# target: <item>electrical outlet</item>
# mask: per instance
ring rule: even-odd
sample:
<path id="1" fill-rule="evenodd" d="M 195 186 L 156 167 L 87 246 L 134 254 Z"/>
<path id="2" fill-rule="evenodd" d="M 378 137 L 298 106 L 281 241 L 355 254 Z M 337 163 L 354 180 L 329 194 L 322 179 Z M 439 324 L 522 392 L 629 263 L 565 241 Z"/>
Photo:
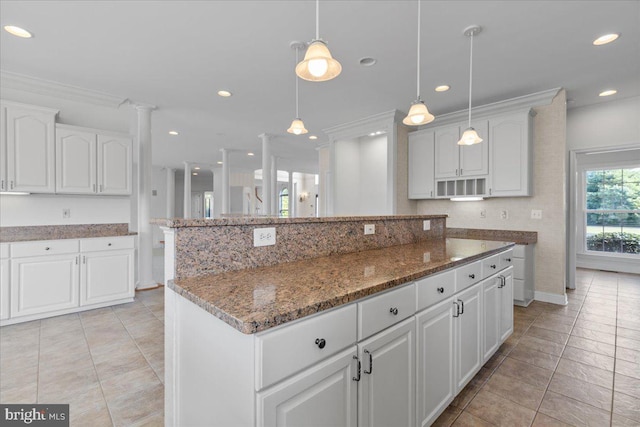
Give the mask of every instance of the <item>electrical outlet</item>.
<path id="1" fill-rule="evenodd" d="M 508 210 L 504 210 L 504 209 L 500 211 L 500 218 L 504 220 L 508 219 Z"/>
<path id="2" fill-rule="evenodd" d="M 534 219 L 542 219 L 542 210 L 535 210 L 535 209 L 531 211 L 531 218 Z"/>
<path id="3" fill-rule="evenodd" d="M 481 211 L 480 209 L 480 218 L 481 218 L 485 219 L 486 217 L 486 209 L 482 209 Z"/>
<path id="4" fill-rule="evenodd" d="M 364 227 L 364 234 L 367 235 L 371 235 L 375 234 L 375 224 L 365 224 Z"/>
<path id="5" fill-rule="evenodd" d="M 423 253 L 423 262 L 425 263 L 429 263 L 431 258 L 430 256 L 430 252 L 427 252 Z"/>
<path id="6" fill-rule="evenodd" d="M 423 223 L 423 230 L 426 231 L 430 230 L 430 220 L 424 220 Z"/>
<path id="7" fill-rule="evenodd" d="M 365 266 L 364 271 L 364 277 L 371 277 L 371 276 L 375 275 L 376 270 L 375 266 Z"/>
<path id="8" fill-rule="evenodd" d="M 273 226 L 268 228 L 258 228 L 254 229 L 254 247 L 259 247 L 263 246 L 276 245 L 276 230 Z"/>
<path id="9" fill-rule="evenodd" d="M 70 218 L 71 214 L 70 213 L 70 209 L 68 208 L 64 208 L 63 211 L 63 218 Z"/>

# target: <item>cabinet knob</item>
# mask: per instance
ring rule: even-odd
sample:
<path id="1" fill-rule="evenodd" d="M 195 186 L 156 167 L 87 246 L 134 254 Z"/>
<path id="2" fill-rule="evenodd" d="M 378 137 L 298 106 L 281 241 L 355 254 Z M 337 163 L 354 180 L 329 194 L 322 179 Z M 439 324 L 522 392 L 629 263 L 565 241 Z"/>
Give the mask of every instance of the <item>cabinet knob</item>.
<path id="1" fill-rule="evenodd" d="M 491 267 L 489 268 L 496 269 L 496 265 L 494 264 L 489 266 Z"/>
<path id="2" fill-rule="evenodd" d="M 442 294 L 443 292 L 444 294 L 444 288 L 442 287 L 438 287 L 437 290 L 437 292 Z"/>
<path id="3" fill-rule="evenodd" d="M 398 313 L 398 308 L 393 307 L 391 308 L 390 308 L 389 312 L 393 314 L 393 315 L 397 315 Z"/>
<path id="4" fill-rule="evenodd" d="M 475 279 L 475 274 L 469 274 L 469 276 L 468 277 L 472 279 Z"/>
<path id="5" fill-rule="evenodd" d="M 112 246 L 112 243 L 108 243 L 108 246 Z"/>
<path id="6" fill-rule="evenodd" d="M 48 250 L 46 251 L 50 250 L 50 247 L 45 247 L 45 250 Z"/>
<path id="7" fill-rule="evenodd" d="M 505 259 L 507 262 L 511 262 L 511 258 L 507 258 Z"/>
<path id="8" fill-rule="evenodd" d="M 322 349 L 326 346 L 326 342 L 325 339 L 319 338 L 315 340 L 315 344 L 318 345 L 319 348 Z"/>

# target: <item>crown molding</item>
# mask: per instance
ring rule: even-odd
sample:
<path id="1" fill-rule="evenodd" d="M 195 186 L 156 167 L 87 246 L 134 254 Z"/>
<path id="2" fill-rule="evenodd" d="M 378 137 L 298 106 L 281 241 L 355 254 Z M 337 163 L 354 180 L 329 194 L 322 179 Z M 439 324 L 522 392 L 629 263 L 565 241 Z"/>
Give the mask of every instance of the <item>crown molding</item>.
<path id="1" fill-rule="evenodd" d="M 119 106 L 128 101 L 128 99 L 97 91 L 34 77 L 8 71 L 4 70 L 0 70 L 0 82 L 2 87 L 24 91 L 57 98 L 62 98 L 80 102 L 109 107 L 117 109 Z"/>
<path id="2" fill-rule="evenodd" d="M 383 130 L 389 133 L 393 132 L 393 125 L 404 117 L 401 112 L 397 110 L 391 110 L 351 122 L 323 129 L 324 133 L 329 136 L 330 140 L 334 140 L 353 138 L 365 136 L 372 132 Z"/>

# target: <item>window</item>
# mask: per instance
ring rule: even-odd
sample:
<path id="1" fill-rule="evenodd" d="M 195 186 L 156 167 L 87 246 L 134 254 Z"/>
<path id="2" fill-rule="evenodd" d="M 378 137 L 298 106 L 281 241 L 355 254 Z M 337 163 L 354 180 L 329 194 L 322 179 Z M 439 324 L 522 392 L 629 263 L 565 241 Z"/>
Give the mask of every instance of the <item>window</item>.
<path id="1" fill-rule="evenodd" d="M 585 223 L 585 246 L 587 251 L 640 255 L 640 167 L 602 169 L 586 169 L 584 178 L 585 188 L 585 203 L 584 207 Z"/>
<path id="2" fill-rule="evenodd" d="M 282 217 L 289 217 L 289 199 L 288 190 L 289 189 L 285 188 L 280 192 L 279 197 L 279 216 Z"/>

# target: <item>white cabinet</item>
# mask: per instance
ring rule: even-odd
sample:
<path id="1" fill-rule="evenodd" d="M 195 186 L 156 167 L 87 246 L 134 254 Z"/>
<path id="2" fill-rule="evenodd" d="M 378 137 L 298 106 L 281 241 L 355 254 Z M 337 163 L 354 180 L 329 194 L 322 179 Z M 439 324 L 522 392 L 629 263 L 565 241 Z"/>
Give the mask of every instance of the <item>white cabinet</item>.
<path id="1" fill-rule="evenodd" d="M 533 170 L 532 161 L 533 122 L 530 109 L 524 111 L 492 117 L 489 121 L 491 179 L 490 186 L 490 195 L 495 197 L 502 196 L 532 196 L 532 174 Z"/>
<path id="2" fill-rule="evenodd" d="M 437 128 L 433 130 L 435 137 L 435 179 L 446 178 L 465 177 L 485 175 L 488 174 L 489 162 L 488 124 L 486 120 L 480 120 L 471 123 L 483 140 L 482 143 L 469 146 L 461 146 L 457 144 L 461 134 L 467 128 L 466 124 L 462 125 L 450 125 Z"/>
<path id="3" fill-rule="evenodd" d="M 500 289 L 500 306 L 499 310 L 500 314 L 500 343 L 504 342 L 513 332 L 513 319 L 514 315 L 513 310 L 513 269 L 509 268 L 501 273 L 502 283 Z"/>
<path id="4" fill-rule="evenodd" d="M 122 250 L 91 252 L 82 255 L 82 269 L 80 287 L 80 305 L 88 305 L 127 298 L 133 298 L 135 290 L 133 276 L 134 271 L 133 260 L 133 250 Z"/>
<path id="5" fill-rule="evenodd" d="M 362 371 L 358 387 L 358 427 L 385 427 L 389 426 L 406 427 L 413 427 L 415 423 L 415 324 L 414 319 L 410 318 L 358 344 L 358 354 L 362 367 Z"/>
<path id="6" fill-rule="evenodd" d="M 410 133 L 408 139 L 408 165 L 409 199 L 428 199 L 434 197 L 435 188 L 434 171 L 435 160 L 434 151 L 434 132 L 430 130 L 423 130 Z"/>
<path id="7" fill-rule="evenodd" d="M 10 271 L 9 248 L 9 244 L 0 244 L 0 320 L 8 319 L 10 312 Z"/>
<path id="8" fill-rule="evenodd" d="M 256 402 L 258 415 L 256 424 L 260 427 L 285 427 L 316 426 L 357 427 L 357 382 L 353 380 L 359 376 L 357 364 L 356 347 L 354 346 L 330 358 L 277 385 L 257 393 Z"/>
<path id="9" fill-rule="evenodd" d="M 498 274 L 486 280 L 482 283 L 483 293 L 483 317 L 484 327 L 483 350 L 483 362 L 486 362 L 495 352 L 499 347 L 513 332 L 513 268 L 509 267 Z"/>
<path id="10" fill-rule="evenodd" d="M 132 145 L 131 139 L 125 136 L 107 135 L 95 130 L 63 125 L 56 125 L 56 193 L 82 194 L 131 195 Z"/>
<path id="11" fill-rule="evenodd" d="M 481 286 L 478 284 L 457 295 L 456 300 L 459 310 L 455 323 L 456 333 L 455 332 L 457 349 L 456 358 L 456 377 L 457 391 L 460 391 L 470 381 L 480 368 L 482 364 L 481 343 L 482 345 L 482 327 Z"/>
<path id="12" fill-rule="evenodd" d="M 1 163 L 6 162 L 0 169 L 3 191 L 13 191 L 43 193 L 53 193 L 55 189 L 54 127 L 57 110 L 7 102 L 3 102 L 2 109 L 2 143 L 0 148 L 2 157 Z"/>
<path id="13" fill-rule="evenodd" d="M 535 256 L 533 243 L 526 245 L 515 245 L 513 252 L 513 264 L 514 268 L 513 275 L 513 290 L 514 304 L 521 306 L 528 306 L 533 301 L 535 292 L 534 271 L 534 262 Z"/>

